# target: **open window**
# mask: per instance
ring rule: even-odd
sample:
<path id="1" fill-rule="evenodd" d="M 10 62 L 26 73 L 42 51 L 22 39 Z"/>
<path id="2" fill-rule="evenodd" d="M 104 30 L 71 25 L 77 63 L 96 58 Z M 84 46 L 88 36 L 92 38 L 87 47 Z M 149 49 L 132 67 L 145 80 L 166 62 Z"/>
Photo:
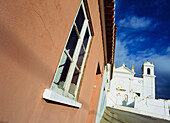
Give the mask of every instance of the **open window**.
<path id="1" fill-rule="evenodd" d="M 75 100 L 77 99 L 77 95 L 81 78 L 83 74 L 83 70 L 85 65 L 85 63 L 89 49 L 91 38 L 92 36 L 90 27 L 85 6 L 83 1 L 82 0 L 74 21 L 69 35 L 62 54 L 60 60 L 59 64 L 54 77 L 51 85 L 50 90 L 51 91 L 68 98 Z"/>

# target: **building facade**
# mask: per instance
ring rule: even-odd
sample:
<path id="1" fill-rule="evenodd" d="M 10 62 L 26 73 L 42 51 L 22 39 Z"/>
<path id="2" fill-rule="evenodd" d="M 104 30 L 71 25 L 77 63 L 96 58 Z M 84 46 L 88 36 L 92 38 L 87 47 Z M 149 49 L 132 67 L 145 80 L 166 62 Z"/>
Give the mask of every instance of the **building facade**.
<path id="1" fill-rule="evenodd" d="M 114 64 L 113 71 L 113 78 L 111 79 L 109 92 L 107 98 L 107 106 L 110 107 L 121 110 L 143 115 L 152 116 L 158 118 L 170 120 L 169 108 L 168 108 L 170 105 L 168 101 L 166 100 L 155 99 L 155 81 L 154 68 L 154 64 L 147 61 L 142 66 L 142 74 L 141 78 L 139 77 L 135 77 L 135 73 L 133 65 L 131 70 L 128 68 L 123 64 L 121 67 L 115 68 Z"/>
<path id="2" fill-rule="evenodd" d="M 76 0 L 72 1 L 68 0 L 63 1 L 59 0 L 43 0 L 45 1 L 38 0 L 22 1 L 18 0 L 14 1 L 6 0 L 0 1 L 0 22 L 0 38 L 0 89 L 1 98 L 0 107 L 0 122 L 19 123 L 54 123 L 58 122 L 67 123 L 67 122 L 72 123 L 86 122 L 88 123 L 100 121 L 101 116 L 100 111 L 104 109 L 105 105 L 101 101 L 105 96 L 107 91 L 108 83 L 106 83 L 108 76 L 106 69 L 108 63 L 113 64 L 114 62 L 114 55 L 116 28 L 114 24 L 114 0 Z"/>
<path id="3" fill-rule="evenodd" d="M 120 105 L 125 105 L 126 102 L 127 104 L 128 105 L 133 104 L 134 100 L 135 97 L 139 97 L 146 98 L 155 99 L 155 78 L 156 76 L 154 74 L 154 66 L 153 64 L 149 62 L 145 62 L 142 67 L 142 77 L 135 77 L 134 66 L 133 68 L 133 65 L 131 70 L 128 68 L 123 64 L 121 67 L 115 68 L 115 65 L 113 68 L 113 79 L 111 80 L 110 91 L 112 94 L 111 95 L 117 98 L 118 97 L 122 98 L 122 100 L 116 100 L 119 101 Z M 122 102 L 123 100 L 124 104 Z M 117 103 L 118 105 L 118 102 Z"/>

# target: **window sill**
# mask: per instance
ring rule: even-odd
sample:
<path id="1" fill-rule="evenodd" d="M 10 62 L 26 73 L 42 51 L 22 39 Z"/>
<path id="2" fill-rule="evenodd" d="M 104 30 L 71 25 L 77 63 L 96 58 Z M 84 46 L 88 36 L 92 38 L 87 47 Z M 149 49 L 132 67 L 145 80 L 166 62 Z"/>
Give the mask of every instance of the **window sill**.
<path id="1" fill-rule="evenodd" d="M 64 104 L 75 107 L 80 108 L 81 108 L 82 104 L 73 100 L 68 98 L 56 93 L 56 92 L 53 91 L 49 89 L 45 89 L 43 94 L 43 98 L 51 101 L 58 102 L 62 104 Z"/>

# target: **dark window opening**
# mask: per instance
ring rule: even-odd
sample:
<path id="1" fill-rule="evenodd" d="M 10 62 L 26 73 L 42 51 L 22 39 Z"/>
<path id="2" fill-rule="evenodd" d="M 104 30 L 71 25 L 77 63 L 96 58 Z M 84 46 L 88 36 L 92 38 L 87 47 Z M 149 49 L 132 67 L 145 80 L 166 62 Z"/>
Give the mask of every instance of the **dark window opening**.
<path id="1" fill-rule="evenodd" d="M 77 65 L 80 70 L 83 62 L 83 61 L 85 53 L 84 48 L 83 50 L 83 46 L 82 46 L 78 57 L 77 64 Z"/>
<path id="2" fill-rule="evenodd" d="M 85 36 L 83 40 L 84 47 L 86 48 L 88 43 L 89 36 L 89 32 L 87 27 L 86 31 Z"/>
<path id="3" fill-rule="evenodd" d="M 61 75 L 59 82 L 60 81 L 64 81 L 65 83 L 66 78 L 70 65 L 71 62 L 69 58 L 67 56 L 67 59 L 65 63 L 59 66 L 59 68 L 62 67 L 64 67 L 62 72 Z"/>
<path id="4" fill-rule="evenodd" d="M 80 33 L 82 28 L 85 18 L 82 6 L 81 6 L 78 14 L 76 20 L 76 24 L 80 35 Z"/>
<path id="5" fill-rule="evenodd" d="M 73 27 L 73 28 L 70 35 L 69 39 L 66 46 L 66 49 L 69 53 L 72 58 L 73 55 L 77 44 L 78 38 L 78 37 L 75 27 Z"/>
<path id="6" fill-rule="evenodd" d="M 150 68 L 147 69 L 147 74 L 150 75 Z"/>
<path id="7" fill-rule="evenodd" d="M 98 62 L 98 65 L 96 75 L 101 74 L 100 66 Z"/>
<path id="8" fill-rule="evenodd" d="M 59 64 L 57 71 L 57 75 L 54 81 L 54 83 L 55 83 L 60 86 L 57 87 L 63 88 L 64 86 L 64 82 L 65 84 L 66 79 L 70 66 L 71 62 L 68 56 L 63 52 L 62 57 L 60 62 L 60 66 Z"/>
<path id="9" fill-rule="evenodd" d="M 136 93 L 136 95 L 140 97 L 140 93 Z"/>

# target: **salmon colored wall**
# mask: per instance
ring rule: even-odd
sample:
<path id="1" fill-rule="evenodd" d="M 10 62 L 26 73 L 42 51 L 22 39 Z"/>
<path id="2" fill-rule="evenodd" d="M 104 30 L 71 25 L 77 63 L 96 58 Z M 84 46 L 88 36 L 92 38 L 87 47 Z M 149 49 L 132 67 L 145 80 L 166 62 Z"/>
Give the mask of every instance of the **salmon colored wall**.
<path id="1" fill-rule="evenodd" d="M 88 114 L 96 72 L 98 62 L 99 62 L 102 70 L 104 70 L 104 61 L 102 39 L 101 34 L 100 19 L 98 7 L 98 0 L 88 0 L 88 3 L 94 31 L 94 35 L 91 46 L 90 53 L 88 58 L 82 83 L 78 102 L 82 103 L 82 107 L 79 109 L 61 105 L 46 102 L 42 97 L 43 92 L 45 88 L 49 88 L 51 84 L 54 75 L 70 30 L 81 0 L 12 0 L 1 0 L 0 5 L 0 96 L 1 100 L 0 103 L 0 122 L 17 123 L 54 123 L 59 122 L 80 123 L 86 122 Z"/>
<path id="2" fill-rule="evenodd" d="M 91 100 L 89 109 L 88 113 L 88 117 L 86 122 L 88 123 L 92 123 L 96 121 L 97 110 L 99 97 L 102 83 L 101 76 L 101 74 L 97 75 L 96 74 L 95 82 L 93 88 L 93 90 Z"/>

